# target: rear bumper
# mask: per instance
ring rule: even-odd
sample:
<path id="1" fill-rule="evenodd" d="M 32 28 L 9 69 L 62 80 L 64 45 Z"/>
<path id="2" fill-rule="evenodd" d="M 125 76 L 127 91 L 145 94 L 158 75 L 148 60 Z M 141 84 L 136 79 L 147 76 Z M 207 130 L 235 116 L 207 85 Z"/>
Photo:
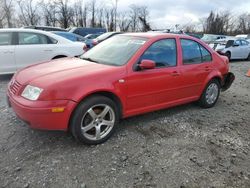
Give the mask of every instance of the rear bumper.
<path id="1" fill-rule="evenodd" d="M 76 103 L 72 101 L 66 100 L 44 101 L 29 101 L 19 96 L 16 96 L 9 93 L 7 93 L 7 102 L 10 107 L 11 107 L 18 117 L 32 128 L 36 129 L 49 130 L 67 130 L 71 114 L 74 109 L 76 105 Z M 62 112 L 58 113 L 52 112 L 52 108 L 56 108 L 54 107 L 63 107 L 65 110 Z"/>
<path id="2" fill-rule="evenodd" d="M 225 91 L 230 88 L 232 84 L 235 79 L 235 75 L 233 73 L 229 72 L 230 73 L 227 73 L 224 77 L 221 90 L 224 91 Z"/>

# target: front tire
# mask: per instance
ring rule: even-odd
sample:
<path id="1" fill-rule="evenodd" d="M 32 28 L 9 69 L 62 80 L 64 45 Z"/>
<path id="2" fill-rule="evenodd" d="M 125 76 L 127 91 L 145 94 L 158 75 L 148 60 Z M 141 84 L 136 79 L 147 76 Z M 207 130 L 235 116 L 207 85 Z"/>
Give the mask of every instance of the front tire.
<path id="1" fill-rule="evenodd" d="M 115 130 L 119 118 L 118 114 L 118 110 L 116 104 L 110 99 L 104 96 L 97 95 L 88 98 L 81 102 L 76 109 L 73 114 L 70 127 L 72 134 L 77 140 L 83 143 L 91 145 L 94 144 L 99 144 L 104 142 L 109 139 Z"/>
<path id="2" fill-rule="evenodd" d="M 219 97 L 220 93 L 220 89 L 221 87 L 219 81 L 215 79 L 212 79 L 207 85 L 201 96 L 199 101 L 199 105 L 204 108 L 209 108 L 213 107 L 216 103 Z"/>

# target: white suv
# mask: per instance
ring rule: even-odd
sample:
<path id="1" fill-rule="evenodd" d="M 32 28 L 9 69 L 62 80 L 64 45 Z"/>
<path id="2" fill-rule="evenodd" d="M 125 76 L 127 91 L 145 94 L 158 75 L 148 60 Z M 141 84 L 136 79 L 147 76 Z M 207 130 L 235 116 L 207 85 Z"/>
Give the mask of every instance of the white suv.
<path id="1" fill-rule="evenodd" d="M 85 51 L 86 45 L 83 43 L 72 42 L 64 38 L 49 32 L 42 31 L 30 29 L 0 29 L 0 74 L 9 74 L 13 73 L 22 68 L 36 63 L 43 62 L 58 58 L 67 57 L 74 57 L 82 55 Z"/>

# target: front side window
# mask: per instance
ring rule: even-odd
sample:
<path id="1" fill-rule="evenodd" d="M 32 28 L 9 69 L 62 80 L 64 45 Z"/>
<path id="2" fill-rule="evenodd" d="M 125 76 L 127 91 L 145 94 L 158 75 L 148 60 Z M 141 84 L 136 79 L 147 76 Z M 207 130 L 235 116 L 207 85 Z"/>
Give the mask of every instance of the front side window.
<path id="1" fill-rule="evenodd" d="M 192 40 L 186 39 L 181 39 L 182 53 L 183 59 L 183 63 L 184 65 L 193 64 L 197 64 L 205 62 L 209 62 L 212 61 L 212 56 L 210 52 L 204 47 L 198 43 Z"/>
<path id="2" fill-rule="evenodd" d="M 102 42 L 90 50 L 83 54 L 81 58 L 87 60 L 92 61 L 98 63 L 109 65 L 120 66 L 126 64 L 130 59 L 136 52 L 146 41 L 147 40 L 146 38 L 130 36 L 120 35 L 108 39 Z"/>
<path id="3" fill-rule="evenodd" d="M 35 33 L 28 33 L 22 32 L 24 33 L 18 33 L 19 43 L 19 45 L 29 45 L 44 44 L 48 44 L 49 42 L 48 37 L 44 35 Z"/>
<path id="4" fill-rule="evenodd" d="M 12 35 L 11 33 L 7 33 L 3 32 L 4 33 L 0 33 L 0 46 L 9 45 L 11 45 Z"/>
<path id="5" fill-rule="evenodd" d="M 156 67 L 169 67 L 176 66 L 177 62 L 176 42 L 175 39 L 164 39 L 154 43 L 146 50 L 142 56 L 141 55 L 140 61 L 144 59 L 151 60 L 155 62 L 156 63 Z"/>

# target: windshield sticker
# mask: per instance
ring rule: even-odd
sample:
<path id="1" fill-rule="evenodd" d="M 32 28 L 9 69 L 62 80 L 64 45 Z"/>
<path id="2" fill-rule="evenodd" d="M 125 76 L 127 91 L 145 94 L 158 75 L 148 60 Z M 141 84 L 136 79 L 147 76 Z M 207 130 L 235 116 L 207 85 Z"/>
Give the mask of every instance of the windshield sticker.
<path id="1" fill-rule="evenodd" d="M 139 40 L 130 40 L 129 39 L 128 44 L 135 44 L 142 45 L 147 41 Z"/>

